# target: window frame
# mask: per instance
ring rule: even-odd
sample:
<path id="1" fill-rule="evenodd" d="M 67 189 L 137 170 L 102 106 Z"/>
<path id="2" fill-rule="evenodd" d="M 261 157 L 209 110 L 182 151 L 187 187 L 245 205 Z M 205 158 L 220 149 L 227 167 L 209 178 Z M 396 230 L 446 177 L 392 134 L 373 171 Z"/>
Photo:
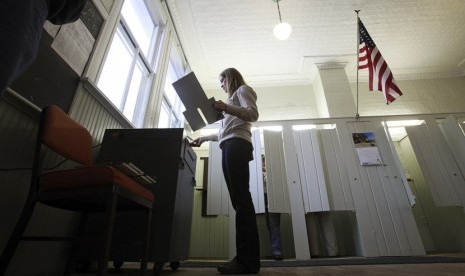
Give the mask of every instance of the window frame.
<path id="1" fill-rule="evenodd" d="M 123 15 L 122 10 L 122 5 L 117 19 L 114 33 L 109 41 L 107 50 L 101 64 L 100 70 L 96 80 L 96 85 L 99 89 L 98 84 L 101 80 L 107 59 L 114 40 L 116 35 L 120 35 L 124 43 L 133 49 L 131 65 L 127 72 L 127 76 L 121 102 L 117 104 L 110 100 L 105 91 L 100 90 L 102 95 L 106 98 L 110 105 L 135 127 L 144 127 L 144 120 L 150 95 L 153 92 L 152 87 L 156 74 L 156 70 L 160 49 L 162 27 L 148 4 L 145 0 L 144 4 L 151 19 L 153 21 L 154 27 L 148 52 L 148 56 L 146 56 L 140 46 L 136 41 L 136 37 L 129 27 L 127 20 Z M 137 94 L 131 118 L 127 117 L 125 113 L 128 96 L 130 92 L 130 88 L 133 83 L 135 70 L 140 70 L 142 74 L 141 80 L 138 84 Z M 136 69 L 137 65 L 141 69 Z"/>
<path id="2" fill-rule="evenodd" d="M 161 107 L 167 111 L 168 115 L 168 122 L 162 122 L 170 128 L 184 128 L 185 119 L 183 113 L 185 109 L 179 97 L 176 92 L 176 94 L 174 99 L 174 103 L 171 102 L 168 96 L 166 89 L 166 85 L 173 85 L 169 82 L 173 82 L 179 79 L 180 72 L 177 72 L 176 67 L 173 63 L 172 53 L 168 61 L 168 65 L 166 70 L 165 83 L 163 90 L 162 100 Z M 161 116 L 159 116 L 159 120 L 157 126 L 160 127 L 161 121 Z M 174 76 L 174 80 L 170 78 Z"/>

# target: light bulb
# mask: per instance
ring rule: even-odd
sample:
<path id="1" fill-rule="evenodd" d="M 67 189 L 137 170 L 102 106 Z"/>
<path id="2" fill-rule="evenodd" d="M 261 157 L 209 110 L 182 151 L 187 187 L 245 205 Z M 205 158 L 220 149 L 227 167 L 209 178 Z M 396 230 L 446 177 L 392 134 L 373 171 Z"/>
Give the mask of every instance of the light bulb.
<path id="1" fill-rule="evenodd" d="M 273 32 L 275 37 L 279 40 L 286 40 L 290 35 L 292 31 L 292 28 L 290 24 L 286 22 L 281 22 L 274 27 Z"/>

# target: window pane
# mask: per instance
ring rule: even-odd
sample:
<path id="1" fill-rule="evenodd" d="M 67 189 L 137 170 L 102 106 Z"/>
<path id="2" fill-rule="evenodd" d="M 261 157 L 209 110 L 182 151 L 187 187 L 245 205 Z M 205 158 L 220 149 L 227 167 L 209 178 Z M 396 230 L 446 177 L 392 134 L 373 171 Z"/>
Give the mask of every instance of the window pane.
<path id="1" fill-rule="evenodd" d="M 143 81 L 143 72 L 138 62 L 138 66 L 135 67 L 134 70 L 131 80 L 129 89 L 124 108 L 123 113 L 126 117 L 132 121 L 136 105 L 139 92 L 141 90 L 141 86 Z"/>
<path id="2" fill-rule="evenodd" d="M 167 108 L 169 108 L 171 116 L 170 117 L 170 127 L 174 128 L 176 127 L 180 127 L 183 123 L 184 118 L 182 112 L 184 108 L 181 101 L 174 88 L 172 83 L 179 79 L 178 77 L 171 61 L 170 61 L 168 66 L 166 79 L 164 89 L 164 95 L 167 102 Z"/>
<path id="3" fill-rule="evenodd" d="M 174 112 L 179 115 L 177 116 L 180 117 L 182 119 L 184 117 L 183 114 L 184 110 L 185 112 L 185 108 L 183 104 L 179 98 L 178 99 L 176 102 L 176 105 L 174 107 Z"/>
<path id="4" fill-rule="evenodd" d="M 171 118 L 170 118 L 171 123 L 170 124 L 171 128 L 176 128 L 180 127 L 180 122 L 177 117 L 175 113 L 173 111 L 171 114 Z"/>
<path id="5" fill-rule="evenodd" d="M 177 97 L 178 97 L 176 92 L 172 84 L 174 82 L 178 79 L 173 67 L 170 61 L 168 68 L 165 84 L 164 91 L 167 98 L 171 106 L 174 106 L 176 102 Z"/>
<path id="6" fill-rule="evenodd" d="M 140 0 L 136 1 L 133 0 L 129 1 L 125 1 L 122 10 L 122 14 L 131 32 L 134 36 L 142 51 L 147 58 L 150 58 L 149 51 L 154 33 L 155 25 L 148 11 L 144 1 Z"/>
<path id="7" fill-rule="evenodd" d="M 119 27 L 113 40 L 100 77 L 98 81 L 97 85 L 116 107 L 122 110 L 122 102 L 126 85 L 128 79 L 134 52 L 125 42 L 120 28 Z"/>
<path id="8" fill-rule="evenodd" d="M 163 103 L 160 112 L 159 120 L 158 124 L 158 128 L 169 128 L 169 112 L 164 104 Z"/>
<path id="9" fill-rule="evenodd" d="M 145 112 L 145 108 L 148 98 L 149 69 L 148 69 L 143 61 L 139 58 L 136 63 L 127 96 L 125 106 L 123 113 L 127 118 L 131 119 L 132 123 L 137 126 L 142 126 L 143 122 L 143 116 Z"/>

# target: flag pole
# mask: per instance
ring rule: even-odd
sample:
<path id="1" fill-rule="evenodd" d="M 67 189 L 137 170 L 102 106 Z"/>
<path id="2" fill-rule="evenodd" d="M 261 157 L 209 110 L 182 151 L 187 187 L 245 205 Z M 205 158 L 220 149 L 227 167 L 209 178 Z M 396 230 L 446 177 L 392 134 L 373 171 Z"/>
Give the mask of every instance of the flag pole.
<path id="1" fill-rule="evenodd" d="M 359 114 L 358 110 L 359 106 L 359 48 L 360 40 L 359 21 L 359 14 L 360 10 L 355 10 L 355 11 L 357 15 L 357 37 L 356 50 L 357 56 L 356 65 L 357 69 L 356 78 L 356 118 L 357 120 L 359 118 Z"/>

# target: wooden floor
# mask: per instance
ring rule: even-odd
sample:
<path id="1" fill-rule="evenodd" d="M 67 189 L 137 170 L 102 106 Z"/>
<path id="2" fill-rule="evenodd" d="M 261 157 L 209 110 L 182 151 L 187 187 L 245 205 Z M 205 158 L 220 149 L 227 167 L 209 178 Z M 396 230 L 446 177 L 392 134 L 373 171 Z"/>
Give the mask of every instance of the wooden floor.
<path id="1" fill-rule="evenodd" d="M 417 276 L 465 276 L 465 261 L 457 263 L 418 263 L 396 264 L 379 264 L 357 265 L 323 265 L 292 267 L 274 267 L 267 265 L 263 267 L 258 275 L 263 276 L 319 276 L 349 276 L 353 275 L 362 276 L 374 275 L 379 276 Z M 207 267 L 183 267 L 183 263 L 177 270 L 173 271 L 167 265 L 159 275 L 173 276 L 216 275 L 220 275 L 216 269 L 216 263 L 214 262 Z M 120 270 L 110 269 L 108 275 L 139 275 L 137 270 L 135 265 L 124 265 Z M 73 274 L 73 276 L 79 276 L 95 275 L 92 273 L 86 273 L 82 274 Z M 153 275 L 153 270 L 149 269 L 147 275 Z M 149 264 L 149 268 L 153 267 Z"/>
<path id="2" fill-rule="evenodd" d="M 416 275 L 421 276 L 461 276 L 465 275 L 465 263 L 454 263 L 450 264 L 411 264 L 389 265 L 360 265 L 331 266 L 299 267 L 268 267 L 262 268 L 259 274 L 261 276 L 312 276 L 310 275 L 321 276 L 329 275 L 338 276 L 348 276 L 352 275 L 363 276 L 373 275 L 380 276 L 386 275 L 405 276 L 412 276 Z M 219 275 L 215 268 L 180 268 L 179 270 L 173 271 L 167 270 L 162 272 L 161 275 L 191 276 L 196 275 Z"/>
<path id="3" fill-rule="evenodd" d="M 263 276 L 329 276 L 327 275 L 336 276 L 374 276 L 372 275 L 381 276 L 433 276 L 461 276 L 465 275 L 465 263 L 437 263 L 433 264 L 404 264 L 382 265 L 354 265 L 332 266 L 292 267 L 263 267 L 258 275 Z M 159 275 L 184 276 L 192 276 L 203 275 L 207 276 L 220 275 L 215 268 L 194 268 L 190 267 L 186 268 L 182 267 L 175 271 L 165 270 Z M 133 269 L 122 269 L 118 271 L 110 270 L 108 275 L 138 275 L 138 271 Z M 84 274 L 72 274 L 75 275 L 95 275 L 92 273 L 86 273 Z M 147 275 L 153 275 L 152 271 L 148 271 Z"/>

